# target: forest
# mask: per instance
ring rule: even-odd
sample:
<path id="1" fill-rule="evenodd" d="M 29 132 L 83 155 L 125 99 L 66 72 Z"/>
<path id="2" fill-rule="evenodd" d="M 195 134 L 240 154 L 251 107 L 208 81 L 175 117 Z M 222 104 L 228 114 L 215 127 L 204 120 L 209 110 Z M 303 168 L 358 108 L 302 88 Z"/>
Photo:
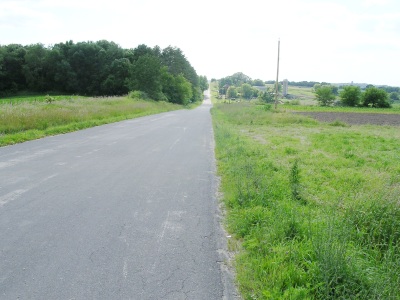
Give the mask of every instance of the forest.
<path id="1" fill-rule="evenodd" d="M 22 45 L 16 44 L 0 45 L 0 97 L 16 95 L 25 93 L 36 94 L 76 94 L 90 96 L 105 96 L 124 95 L 132 91 L 140 91 L 145 95 L 154 100 L 159 100 L 182 104 L 198 101 L 202 99 L 202 92 L 208 88 L 207 77 L 199 76 L 183 53 L 180 48 L 169 46 L 163 49 L 158 46 L 152 48 L 142 44 L 133 49 L 123 49 L 116 43 L 104 40 L 95 42 L 90 41 L 76 43 L 69 41 L 46 47 L 42 44 Z"/>

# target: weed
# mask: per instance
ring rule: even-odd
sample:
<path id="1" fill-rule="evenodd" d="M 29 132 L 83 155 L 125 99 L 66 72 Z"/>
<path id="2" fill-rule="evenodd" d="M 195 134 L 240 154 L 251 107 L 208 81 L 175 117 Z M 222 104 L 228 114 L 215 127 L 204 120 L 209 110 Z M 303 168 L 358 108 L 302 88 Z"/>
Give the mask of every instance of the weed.
<path id="1" fill-rule="evenodd" d="M 303 199 L 302 198 L 300 195 L 300 173 L 298 165 L 298 160 L 296 159 L 293 164 L 290 170 L 290 182 L 292 199 L 295 200 L 299 201 Z"/>
<path id="2" fill-rule="evenodd" d="M 349 125 L 341 121 L 337 120 L 336 120 L 333 122 L 329 123 L 330 126 L 343 127 L 349 127 Z"/>

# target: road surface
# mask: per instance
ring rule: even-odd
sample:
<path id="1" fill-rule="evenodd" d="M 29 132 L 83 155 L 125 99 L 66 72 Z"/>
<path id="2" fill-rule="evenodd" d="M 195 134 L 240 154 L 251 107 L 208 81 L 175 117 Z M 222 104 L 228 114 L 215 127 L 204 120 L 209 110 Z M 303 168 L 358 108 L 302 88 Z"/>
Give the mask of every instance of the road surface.
<path id="1" fill-rule="evenodd" d="M 211 104 L 207 95 L 203 105 L 196 109 L 176 111 L 97 127 L 81 131 L 0 148 L 0 299 L 230 299 L 233 294 L 231 283 L 223 267 L 223 234 L 219 226 L 212 130 L 210 112 Z"/>

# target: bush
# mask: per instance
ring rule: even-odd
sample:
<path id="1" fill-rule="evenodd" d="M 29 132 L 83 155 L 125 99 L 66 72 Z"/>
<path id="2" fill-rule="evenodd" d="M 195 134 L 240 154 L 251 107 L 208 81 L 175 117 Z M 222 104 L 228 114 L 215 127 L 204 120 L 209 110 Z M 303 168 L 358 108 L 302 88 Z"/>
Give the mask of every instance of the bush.
<path id="1" fill-rule="evenodd" d="M 336 98 L 334 94 L 331 86 L 323 86 L 319 87 L 315 90 L 316 98 L 320 105 L 323 106 L 328 106 L 332 104 L 335 99 Z"/>
<path id="2" fill-rule="evenodd" d="M 361 91 L 360 87 L 356 86 L 345 86 L 341 92 L 340 91 L 340 95 L 341 103 L 346 106 L 350 106 L 354 107 L 359 105 L 361 100 Z"/>
<path id="3" fill-rule="evenodd" d="M 388 93 L 384 90 L 374 87 L 370 87 L 363 93 L 362 98 L 362 105 L 366 107 L 387 108 L 391 107 L 391 105 L 389 101 L 389 97 Z"/>
<path id="4" fill-rule="evenodd" d="M 130 99 L 141 100 L 148 100 L 149 98 L 148 94 L 145 92 L 137 90 L 129 92 L 128 96 Z"/>

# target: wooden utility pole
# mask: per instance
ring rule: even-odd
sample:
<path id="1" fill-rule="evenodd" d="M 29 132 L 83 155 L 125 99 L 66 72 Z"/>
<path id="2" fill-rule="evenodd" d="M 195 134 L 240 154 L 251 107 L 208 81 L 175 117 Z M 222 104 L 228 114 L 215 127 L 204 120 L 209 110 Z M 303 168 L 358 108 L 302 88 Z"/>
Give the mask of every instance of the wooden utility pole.
<path id="1" fill-rule="evenodd" d="M 278 85 L 279 69 L 280 52 L 280 38 L 278 41 L 278 52 L 277 69 L 276 83 L 275 92 L 275 109 L 277 109 L 278 97 Z"/>

